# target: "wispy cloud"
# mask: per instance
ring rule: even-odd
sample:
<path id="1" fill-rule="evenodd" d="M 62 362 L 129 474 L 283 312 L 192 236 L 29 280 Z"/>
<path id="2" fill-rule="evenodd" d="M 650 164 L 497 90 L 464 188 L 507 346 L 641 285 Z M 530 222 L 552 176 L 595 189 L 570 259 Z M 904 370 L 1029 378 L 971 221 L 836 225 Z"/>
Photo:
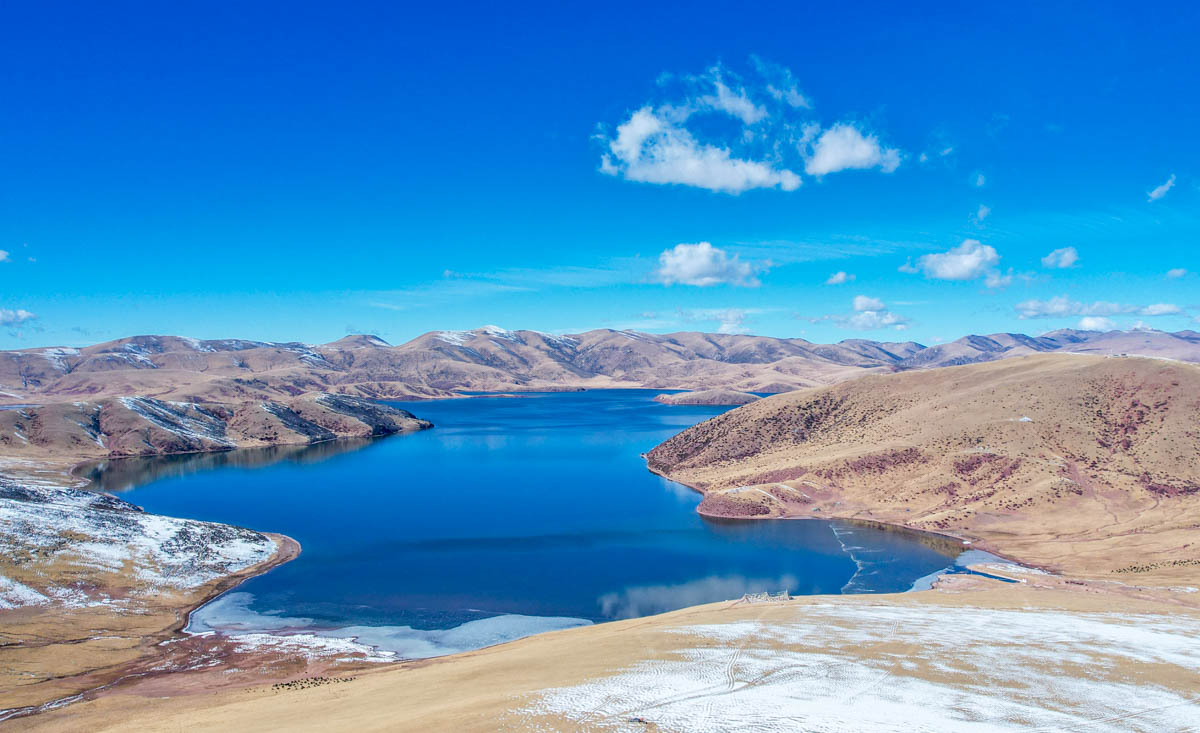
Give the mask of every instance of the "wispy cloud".
<path id="1" fill-rule="evenodd" d="M 877 298 L 863 295 L 857 295 L 853 301 L 853 308 L 856 312 L 873 311 L 880 311 L 885 309 L 886 307 L 883 301 Z"/>
<path id="2" fill-rule="evenodd" d="M 691 323 L 717 323 L 717 333 L 727 334 L 750 333 L 746 325 L 751 321 L 751 316 L 766 312 L 766 309 L 748 308 L 714 308 L 712 309 L 680 309 L 677 314 L 685 321 Z"/>
<path id="3" fill-rule="evenodd" d="M 757 287 L 760 283 L 756 276 L 757 272 L 765 271 L 766 266 L 741 261 L 737 255 L 729 256 L 725 251 L 715 247 L 708 242 L 701 242 L 694 244 L 680 244 L 661 253 L 656 278 L 665 285 L 679 284 L 702 287 L 723 284 L 746 287 Z"/>
<path id="4" fill-rule="evenodd" d="M 0 308 L 0 327 L 12 327 L 19 326 L 33 320 L 37 319 L 37 315 L 29 311 L 22 309 L 14 309 Z"/>
<path id="5" fill-rule="evenodd" d="M 812 107 L 811 101 L 799 90 L 797 82 L 790 69 L 774 63 L 768 62 L 757 56 L 751 56 L 751 60 L 759 74 L 764 81 L 767 93 L 773 98 L 786 104 L 791 107 L 801 109 L 808 109 Z"/>
<path id="6" fill-rule="evenodd" d="M 636 257 L 632 258 L 615 258 L 600 266 L 554 266 L 543 268 L 507 268 L 491 272 L 464 273 L 448 269 L 444 270 L 440 279 L 405 288 L 359 294 L 372 306 L 388 310 L 403 311 L 460 300 L 484 298 L 501 295 L 539 291 L 548 288 L 595 288 L 647 280 L 650 264 Z"/>
<path id="7" fill-rule="evenodd" d="M 603 148 L 599 170 L 603 173 L 645 183 L 686 185 L 733 195 L 761 187 L 793 192 L 802 184 L 799 168 L 816 177 L 843 170 L 875 168 L 890 173 L 902 162 L 899 149 L 883 145 L 877 133 L 844 121 L 825 128 L 810 116 L 811 101 L 801 92 L 791 70 L 753 58 L 753 71 L 745 77 L 718 63 L 699 75 L 663 75 L 664 100 L 642 104 L 614 129 L 601 126 L 596 136 Z"/>
<path id="8" fill-rule="evenodd" d="M 826 237 L 798 240 L 741 241 L 732 243 L 728 248 L 748 258 L 768 261 L 773 265 L 838 260 L 855 257 L 871 257 L 895 253 L 902 250 L 928 249 L 927 245 L 916 236 L 912 240 L 884 239 L 860 235 L 837 234 Z"/>
<path id="9" fill-rule="evenodd" d="M 843 284 L 854 281 L 857 277 L 855 275 L 843 271 L 839 271 L 829 276 L 829 277 L 825 282 L 826 285 L 836 285 Z"/>
<path id="10" fill-rule="evenodd" d="M 1116 329 L 1116 324 L 1110 319 L 1106 317 L 1087 316 L 1080 319 L 1078 329 L 1090 331 L 1111 331 Z"/>
<path id="11" fill-rule="evenodd" d="M 1149 203 L 1163 198 L 1174 186 L 1176 181 L 1176 174 L 1171 174 L 1167 181 L 1147 193 Z"/>
<path id="12" fill-rule="evenodd" d="M 1182 278 L 1188 274 L 1188 270 L 1184 268 L 1172 268 L 1166 273 L 1166 277 L 1170 279 L 1178 279 Z"/>
<path id="13" fill-rule="evenodd" d="M 1015 277 L 1013 269 L 1009 268 L 1007 272 L 1002 272 L 998 270 L 992 270 L 986 273 L 984 280 L 985 287 L 991 290 L 997 290 L 1006 288 L 1011 285 Z"/>
<path id="14" fill-rule="evenodd" d="M 1079 260 L 1079 255 L 1075 247 L 1066 247 L 1054 250 L 1041 259 L 1042 266 L 1049 269 L 1065 269 L 1075 267 Z"/>
<path id="15" fill-rule="evenodd" d="M 1163 303 L 1140 305 L 1103 301 L 1087 303 L 1072 300 L 1068 296 L 1062 295 L 1045 300 L 1031 299 L 1019 303 L 1014 307 L 1020 319 L 1047 318 L 1056 318 L 1080 316 L 1089 317 L 1105 317 L 1134 314 L 1147 317 L 1183 314 L 1183 309 L 1174 304 Z"/>
<path id="16" fill-rule="evenodd" d="M 982 224 L 987 219 L 991 212 L 991 208 L 983 204 L 980 204 L 977 210 L 975 217 L 976 223 Z"/>
<path id="17" fill-rule="evenodd" d="M 901 331 L 907 329 L 910 319 L 890 311 L 885 303 L 879 298 L 859 294 L 852 300 L 852 313 L 832 314 L 819 317 L 805 319 L 812 323 L 830 322 L 842 328 L 857 330 L 878 330 L 888 328 Z"/>

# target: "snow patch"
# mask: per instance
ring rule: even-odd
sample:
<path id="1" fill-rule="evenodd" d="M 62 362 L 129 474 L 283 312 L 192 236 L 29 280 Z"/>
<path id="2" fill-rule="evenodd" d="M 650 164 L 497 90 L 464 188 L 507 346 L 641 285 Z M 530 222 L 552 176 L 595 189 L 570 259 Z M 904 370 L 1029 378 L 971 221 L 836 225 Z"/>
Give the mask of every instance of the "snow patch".
<path id="1" fill-rule="evenodd" d="M 4 576 L 0 575 L 0 609 L 10 609 L 18 607 L 48 603 L 50 599 L 45 595 L 23 584 Z"/>
<path id="2" fill-rule="evenodd" d="M 357 625 L 334 628 L 314 628 L 314 619 L 258 612 L 250 607 L 255 597 L 249 592 L 230 592 L 193 612 L 186 632 L 197 635 L 220 633 L 229 635 L 236 640 L 248 635 L 285 639 L 304 638 L 306 644 L 311 636 L 339 643 L 353 643 L 386 655 L 391 659 L 415 659 L 448 655 L 503 643 L 538 633 L 592 624 L 589 620 L 569 617 L 544 617 L 507 614 L 472 621 L 447 629 L 415 629 L 409 626 L 375 626 Z"/>
<path id="3" fill-rule="evenodd" d="M 312 634 L 299 634 L 284 636 L 261 633 L 234 636 L 230 638 L 236 645 L 234 651 L 242 653 L 275 652 L 291 656 L 300 656 L 310 661 L 335 656 L 340 661 L 392 662 L 397 660 L 394 652 L 378 651 L 369 646 L 346 639 L 340 639 Z"/>
<path id="4" fill-rule="evenodd" d="M 42 487 L 4 482 L 0 484 L 0 552 L 9 557 L 32 557 L 44 563 L 59 562 L 103 573 L 123 573 L 140 583 L 134 591 L 153 594 L 166 589 L 192 589 L 271 559 L 277 549 L 274 541 L 259 532 L 225 525 L 148 514 L 112 496 L 76 489 Z M 102 601 L 68 589 L 41 590 L 63 602 L 76 602 L 87 605 Z"/>
<path id="5" fill-rule="evenodd" d="M 155 425 L 182 438 L 195 441 L 210 441 L 226 447 L 234 447 L 234 443 L 225 436 L 225 426 L 223 421 L 195 403 L 179 402 L 165 402 L 151 398 L 141 397 L 122 397 L 118 400 L 125 407 Z"/>
<path id="6" fill-rule="evenodd" d="M 445 343 L 457 346 L 464 346 L 473 335 L 470 331 L 440 331 L 435 334 L 436 339 Z"/>
<path id="7" fill-rule="evenodd" d="M 795 622 L 772 624 L 753 622 L 689 626 L 668 630 L 680 641 L 666 658 L 644 660 L 614 674 L 577 685 L 544 690 L 522 713 L 533 718 L 557 714 L 591 729 L 644 730 L 639 718 L 664 730 L 715 731 L 861 731 L 981 731 L 1085 728 L 1090 731 L 1152 731 L 1189 729 L 1196 721 L 1196 703 L 1190 691 L 1200 673 L 1200 656 L 1193 653 L 1200 623 L 1195 617 L 922 607 L 831 604 L 797 607 Z M 1140 669 L 1160 680 L 1177 680 L 1172 687 L 1157 685 L 1139 675 Z"/>

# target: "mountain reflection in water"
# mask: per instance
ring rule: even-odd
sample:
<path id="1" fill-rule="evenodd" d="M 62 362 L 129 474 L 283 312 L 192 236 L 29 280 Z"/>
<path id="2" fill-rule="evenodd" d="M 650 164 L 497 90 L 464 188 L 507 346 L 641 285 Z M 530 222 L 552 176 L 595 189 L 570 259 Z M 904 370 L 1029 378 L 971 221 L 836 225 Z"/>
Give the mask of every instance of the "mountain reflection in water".
<path id="1" fill-rule="evenodd" d="M 904 592 L 918 579 L 951 566 L 962 547 L 956 542 L 884 527 L 825 520 L 713 520 L 696 514 L 699 494 L 649 472 L 641 454 L 689 426 L 727 410 L 723 407 L 662 405 L 651 390 L 600 390 L 398 404 L 437 425 L 434 429 L 385 438 L 196 455 L 104 461 L 87 469 L 96 485 L 154 512 L 284 533 L 304 547 L 297 559 L 244 583 L 234 593 L 192 615 L 197 627 L 216 630 L 301 630 L 371 639 L 411 657 L 482 646 L 538 630 L 636 616 L 741 597 L 744 593 L 788 591 L 793 594 Z"/>
<path id="2" fill-rule="evenodd" d="M 316 464 L 337 456 L 362 449 L 379 438 L 345 438 L 312 444 L 282 445 L 211 452 L 105 459 L 85 464 L 76 470 L 76 474 L 90 481 L 88 488 L 113 493 L 119 493 L 163 479 L 184 477 L 190 474 L 228 467 L 248 469 L 265 467 L 285 462 L 301 465 Z"/>

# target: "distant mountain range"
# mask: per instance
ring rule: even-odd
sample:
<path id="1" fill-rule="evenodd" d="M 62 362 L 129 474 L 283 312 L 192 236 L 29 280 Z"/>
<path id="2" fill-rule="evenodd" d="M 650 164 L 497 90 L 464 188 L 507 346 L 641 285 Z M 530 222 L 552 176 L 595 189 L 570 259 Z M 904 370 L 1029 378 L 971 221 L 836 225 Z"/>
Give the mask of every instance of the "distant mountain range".
<path id="1" fill-rule="evenodd" d="M 1036 337 L 1019 334 L 972 335 L 942 345 L 850 339 L 834 344 L 816 344 L 803 339 L 690 332 L 651 334 L 633 331 L 595 330 L 567 336 L 487 326 L 469 331 L 433 331 L 396 347 L 370 335 L 352 335 L 328 344 L 276 343 L 235 339 L 203 340 L 171 336 L 134 336 L 82 348 L 50 347 L 0 352 L 0 405 L 55 402 L 135 395 L 191 402 L 234 402 L 284 399 L 312 393 L 337 393 L 376 398 L 410 399 L 444 397 L 456 391 L 505 391 L 600 387 L 639 387 L 665 389 L 729 389 L 758 392 L 780 392 L 835 383 L 869 372 L 890 372 L 969 364 L 1038 353 L 1127 354 L 1200 362 L 1200 332 L 1098 331 L 1060 330 Z"/>

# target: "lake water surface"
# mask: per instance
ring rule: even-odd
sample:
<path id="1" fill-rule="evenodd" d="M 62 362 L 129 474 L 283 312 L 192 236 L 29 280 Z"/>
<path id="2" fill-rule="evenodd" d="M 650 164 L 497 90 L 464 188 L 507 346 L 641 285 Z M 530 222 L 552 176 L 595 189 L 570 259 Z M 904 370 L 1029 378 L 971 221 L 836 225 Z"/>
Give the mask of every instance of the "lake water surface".
<path id="1" fill-rule="evenodd" d="M 427 656 L 483 646 L 543 630 L 637 616 L 738 597 L 747 592 L 787 590 L 794 594 L 907 591 L 918 579 L 953 565 L 958 547 L 929 537 L 820 520 L 711 521 L 694 512 L 701 497 L 692 491 L 649 473 L 640 454 L 685 428 L 726 408 L 658 405 L 649 390 L 601 390 L 395 404 L 436 423 L 433 430 L 370 441 L 340 441 L 318 445 L 106 462 L 93 471 L 96 485 L 156 513 L 230 523 L 292 536 L 304 547 L 299 558 L 246 583 L 193 615 L 192 630 L 296 632 L 302 630 L 359 640 L 407 656 Z"/>

